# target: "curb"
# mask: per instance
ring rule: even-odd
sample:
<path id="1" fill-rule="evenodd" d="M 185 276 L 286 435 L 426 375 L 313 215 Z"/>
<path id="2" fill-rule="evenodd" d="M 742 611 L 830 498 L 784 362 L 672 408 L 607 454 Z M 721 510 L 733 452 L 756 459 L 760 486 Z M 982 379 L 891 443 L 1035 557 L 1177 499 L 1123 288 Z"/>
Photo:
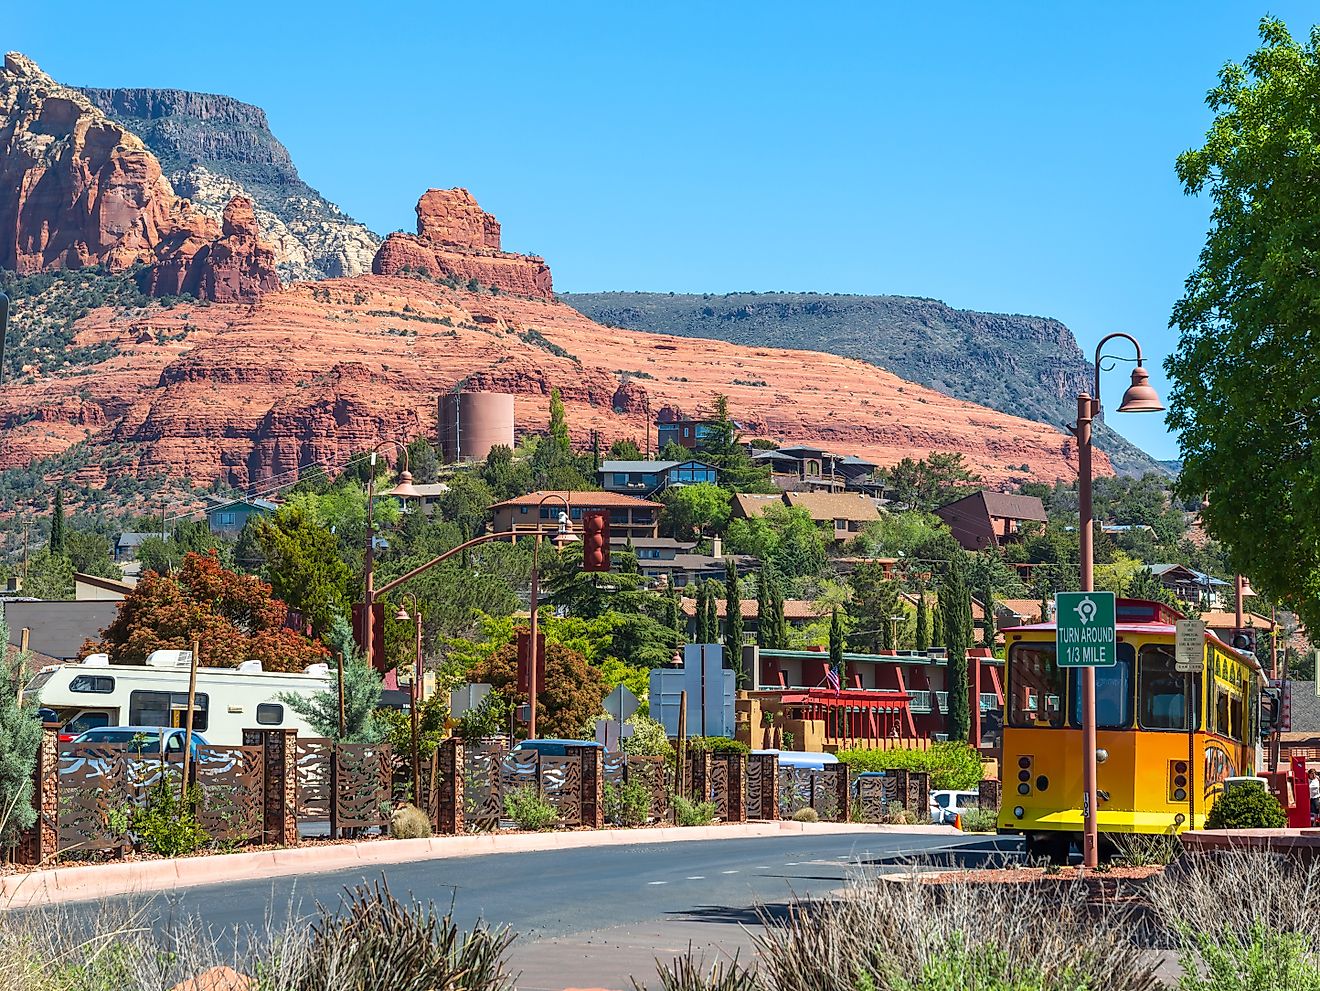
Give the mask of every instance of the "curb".
<path id="1" fill-rule="evenodd" d="M 967 835 L 947 825 L 896 826 L 841 823 L 770 822 L 698 827 L 661 827 L 643 830 L 615 829 L 536 833 L 483 834 L 404 840 L 377 840 L 324 847 L 310 846 L 140 862 L 112 863 L 48 869 L 5 877 L 0 883 L 0 901 L 6 908 L 25 908 L 229 882 L 332 872 L 361 866 L 394 864 L 498 854 L 665 843 L 772 837 L 787 834 L 870 834 Z"/>

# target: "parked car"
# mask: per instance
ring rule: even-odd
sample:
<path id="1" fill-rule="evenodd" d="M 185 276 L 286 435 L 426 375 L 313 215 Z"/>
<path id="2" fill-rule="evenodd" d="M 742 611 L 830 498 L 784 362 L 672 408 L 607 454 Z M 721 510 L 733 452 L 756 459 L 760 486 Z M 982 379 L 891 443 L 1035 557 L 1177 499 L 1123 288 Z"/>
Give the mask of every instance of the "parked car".
<path id="1" fill-rule="evenodd" d="M 119 727 L 104 727 L 88 730 L 71 741 L 76 744 L 121 744 L 137 754 L 156 755 L 162 753 L 162 741 L 165 756 L 182 755 L 186 731 L 180 728 L 139 726 L 123 726 Z M 208 741 L 199 733 L 193 732 L 191 742 L 191 752 L 195 757 L 199 746 L 208 745 Z"/>
<path id="2" fill-rule="evenodd" d="M 979 807 L 980 796 L 978 791 L 939 790 L 930 793 L 929 802 L 931 821 L 936 824 L 953 824 L 956 817 Z"/>
<path id="3" fill-rule="evenodd" d="M 514 752 L 534 750 L 543 756 L 567 756 L 569 747 L 581 747 L 585 746 L 604 749 L 602 744 L 592 740 L 558 739 L 547 739 L 525 740 L 518 742 L 514 748 Z"/>
<path id="4" fill-rule="evenodd" d="M 755 755 L 770 754 L 778 754 L 780 768 L 796 768 L 820 770 L 829 765 L 838 764 L 836 755 L 820 752 L 795 751 L 783 750 L 754 750 L 750 752 Z"/>

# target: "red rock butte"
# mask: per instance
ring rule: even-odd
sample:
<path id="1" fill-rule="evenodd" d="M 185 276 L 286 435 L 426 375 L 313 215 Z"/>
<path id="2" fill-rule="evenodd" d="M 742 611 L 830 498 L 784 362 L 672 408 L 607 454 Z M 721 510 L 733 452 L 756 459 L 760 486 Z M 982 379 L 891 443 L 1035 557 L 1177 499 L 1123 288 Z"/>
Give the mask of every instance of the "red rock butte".
<path id="1" fill-rule="evenodd" d="M 188 200 L 177 196 L 156 159 L 139 138 L 111 120 L 80 93 L 55 82 L 26 57 L 9 52 L 0 75 L 0 267 L 25 274 L 102 264 L 115 273 L 143 263 L 143 289 L 158 296 L 186 292 L 218 302 L 245 300 L 279 287 L 272 249 L 258 238 L 250 202 L 236 198 L 225 212 L 224 225 L 196 210 Z"/>
<path id="2" fill-rule="evenodd" d="M 464 188 L 429 189 L 417 203 L 417 235 L 395 232 L 386 238 L 373 260 L 372 270 L 375 275 L 407 274 L 413 272 L 466 283 L 471 281 L 509 293 L 548 300 L 553 299 L 551 271 L 542 257 L 504 252 L 501 246 L 501 227 L 495 217 L 481 210 L 472 194 Z"/>

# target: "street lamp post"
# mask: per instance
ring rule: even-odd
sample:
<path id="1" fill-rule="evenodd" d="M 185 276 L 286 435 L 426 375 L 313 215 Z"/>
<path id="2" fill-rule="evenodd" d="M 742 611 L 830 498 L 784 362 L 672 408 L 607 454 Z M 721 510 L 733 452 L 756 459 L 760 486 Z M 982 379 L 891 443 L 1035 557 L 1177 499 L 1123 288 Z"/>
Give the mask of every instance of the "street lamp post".
<path id="1" fill-rule="evenodd" d="M 407 622 L 411 618 L 415 621 L 415 653 L 410 706 L 411 756 L 414 806 L 421 808 L 420 780 L 419 707 L 422 700 L 422 691 L 421 686 L 423 671 L 422 646 L 422 613 L 417 595 L 411 592 L 407 592 L 402 595 L 403 600 L 411 599 L 413 609 L 412 618 L 404 605 L 400 605 L 394 619 Z"/>
<path id="2" fill-rule="evenodd" d="M 374 514 L 373 510 L 375 470 L 377 454 L 382 448 L 393 447 L 399 451 L 403 468 L 399 475 L 399 482 L 394 491 L 400 496 L 414 496 L 418 494 L 413 486 L 411 473 L 408 469 L 408 456 L 406 446 L 396 440 L 387 440 L 377 444 L 370 452 L 370 464 L 366 500 L 366 542 L 364 560 L 364 593 L 365 605 L 362 628 L 366 663 L 369 669 L 374 666 L 374 606 L 375 600 L 374 577 Z"/>
<path id="3" fill-rule="evenodd" d="M 559 526 L 556 536 L 557 540 L 569 534 L 571 508 L 567 499 L 561 495 L 552 493 L 543 497 L 538 503 L 535 538 L 530 576 L 529 602 L 530 612 L 530 638 L 528 674 L 529 704 L 528 723 L 528 740 L 537 739 L 536 703 L 538 688 L 537 680 L 539 655 L 538 629 L 539 625 L 539 549 L 542 537 L 541 512 L 546 502 L 557 499 L 565 506 L 559 517 Z"/>
<path id="4" fill-rule="evenodd" d="M 1100 377 L 1102 360 L 1113 356 L 1102 356 L 1103 347 L 1112 339 L 1121 338 L 1130 342 L 1136 350 L 1136 365 L 1131 376 L 1131 381 L 1117 412 L 1157 412 L 1165 409 L 1149 380 L 1140 345 L 1132 335 L 1117 331 L 1102 338 L 1096 348 L 1093 394 L 1079 393 L 1077 423 L 1072 430 L 1077 442 L 1079 471 L 1079 551 L 1081 592 L 1094 592 L 1094 573 L 1092 485 L 1093 420 L 1100 414 Z M 1084 815 L 1083 862 L 1086 868 L 1098 867 L 1096 691 L 1095 668 L 1088 666 L 1081 669 L 1082 689 Z"/>

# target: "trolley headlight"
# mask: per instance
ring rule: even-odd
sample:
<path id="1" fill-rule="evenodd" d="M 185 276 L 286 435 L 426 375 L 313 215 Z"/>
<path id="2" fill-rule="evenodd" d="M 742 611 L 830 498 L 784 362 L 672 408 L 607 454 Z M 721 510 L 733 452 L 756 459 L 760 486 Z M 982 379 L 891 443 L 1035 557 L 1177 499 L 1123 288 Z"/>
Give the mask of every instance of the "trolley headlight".
<path id="1" fill-rule="evenodd" d="M 1177 801 L 1185 801 L 1187 797 L 1187 793 L 1185 788 L 1177 788 L 1174 792 L 1174 799 Z"/>
<path id="2" fill-rule="evenodd" d="M 1022 806 L 1018 806 L 1013 809 L 1013 813 L 1016 818 L 1020 819 L 1024 818 L 1025 814 L 1025 810 Z"/>

